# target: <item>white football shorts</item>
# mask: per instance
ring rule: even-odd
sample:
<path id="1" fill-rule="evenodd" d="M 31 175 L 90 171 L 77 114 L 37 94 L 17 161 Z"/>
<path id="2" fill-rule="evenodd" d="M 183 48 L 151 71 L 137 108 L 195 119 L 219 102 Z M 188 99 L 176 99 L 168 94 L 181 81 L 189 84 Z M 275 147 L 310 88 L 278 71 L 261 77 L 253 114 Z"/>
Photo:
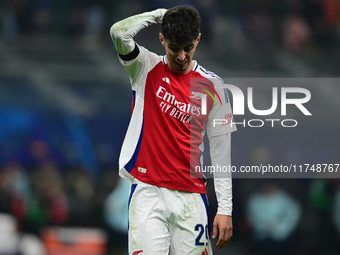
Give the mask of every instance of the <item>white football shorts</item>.
<path id="1" fill-rule="evenodd" d="M 203 194 L 186 192 L 168 189 L 144 183 L 135 179 L 131 187 L 129 202 L 129 255 L 212 255 L 210 239 L 210 221 L 207 197 Z"/>

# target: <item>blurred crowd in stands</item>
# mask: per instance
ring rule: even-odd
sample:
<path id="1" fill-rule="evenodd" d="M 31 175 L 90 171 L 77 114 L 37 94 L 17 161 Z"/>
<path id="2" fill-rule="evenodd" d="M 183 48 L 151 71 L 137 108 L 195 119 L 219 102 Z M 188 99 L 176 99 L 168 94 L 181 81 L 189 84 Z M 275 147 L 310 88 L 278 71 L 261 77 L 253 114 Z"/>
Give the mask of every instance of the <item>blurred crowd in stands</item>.
<path id="1" fill-rule="evenodd" d="M 20 35 L 58 35 L 66 37 L 84 36 L 88 45 L 97 46 L 103 41 L 107 41 L 109 27 L 115 22 L 130 15 L 162 7 L 167 8 L 180 4 L 191 4 L 197 7 L 201 13 L 203 21 L 202 26 L 205 42 L 217 40 L 222 40 L 225 46 L 233 42 L 235 46 L 250 47 L 256 47 L 264 49 L 282 47 L 296 53 L 302 50 L 312 51 L 321 49 L 328 50 L 338 46 L 340 34 L 340 3 L 336 0 L 248 0 L 241 1 L 233 0 L 226 1 L 218 0 L 180 0 L 174 1 L 164 0 L 142 1 L 133 0 L 125 1 L 120 0 L 112 1 L 98 0 L 94 1 L 86 0 L 9 0 L 0 2 L 0 30 L 3 38 L 14 38 Z"/>
<path id="2" fill-rule="evenodd" d="M 334 179 L 290 180 L 276 180 L 253 180 L 258 186 L 251 191 L 245 198 L 244 209 L 242 213 L 244 217 L 241 221 L 236 223 L 240 227 L 239 234 L 245 240 L 252 240 L 247 254 L 279 254 L 337 254 L 340 250 L 340 230 L 337 222 L 340 218 L 339 211 L 338 198 L 340 191 L 340 184 L 339 179 Z M 239 188 L 246 189 L 244 184 Z"/>
<path id="3" fill-rule="evenodd" d="M 37 237 L 42 237 L 44 227 L 52 226 L 102 228 L 107 234 L 109 245 L 114 244 L 114 250 L 126 247 L 127 223 L 127 204 L 130 185 L 126 182 L 118 179 L 118 173 L 112 169 L 101 169 L 100 174 L 97 178 L 92 177 L 87 170 L 80 166 L 73 166 L 68 168 L 60 167 L 56 161 L 52 159 L 48 153 L 39 153 L 31 154 L 32 164 L 23 164 L 18 158 L 1 164 L 0 169 L 0 213 L 14 216 L 18 233 L 28 233 Z M 42 141 L 34 141 L 42 146 L 48 146 Z M 3 252 L 0 241 L 0 255 Z M 13 255 L 18 253 L 3 253 Z M 2 226 L 0 220 L 0 231 Z"/>

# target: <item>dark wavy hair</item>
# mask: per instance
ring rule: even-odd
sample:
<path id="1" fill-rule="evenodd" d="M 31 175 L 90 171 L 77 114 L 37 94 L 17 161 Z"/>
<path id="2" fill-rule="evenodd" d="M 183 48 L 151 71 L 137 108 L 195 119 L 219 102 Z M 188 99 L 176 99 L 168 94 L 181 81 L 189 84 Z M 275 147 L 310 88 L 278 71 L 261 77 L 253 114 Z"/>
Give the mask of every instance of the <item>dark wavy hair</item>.
<path id="1" fill-rule="evenodd" d="M 197 39 L 200 32 L 201 18 L 199 13 L 196 8 L 186 5 L 181 5 L 170 9 L 164 14 L 162 24 L 162 33 L 164 38 L 175 42 L 181 44 Z"/>

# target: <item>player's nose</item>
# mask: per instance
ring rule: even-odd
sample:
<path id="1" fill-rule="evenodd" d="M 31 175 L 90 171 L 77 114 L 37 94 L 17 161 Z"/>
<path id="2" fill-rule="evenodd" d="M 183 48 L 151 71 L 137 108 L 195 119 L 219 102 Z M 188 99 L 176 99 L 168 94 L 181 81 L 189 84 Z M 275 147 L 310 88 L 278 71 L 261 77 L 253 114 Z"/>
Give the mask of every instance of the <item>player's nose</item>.
<path id="1" fill-rule="evenodd" d="M 186 57 L 185 58 L 185 54 L 184 50 L 181 50 L 178 54 L 178 60 L 182 62 L 184 61 Z"/>

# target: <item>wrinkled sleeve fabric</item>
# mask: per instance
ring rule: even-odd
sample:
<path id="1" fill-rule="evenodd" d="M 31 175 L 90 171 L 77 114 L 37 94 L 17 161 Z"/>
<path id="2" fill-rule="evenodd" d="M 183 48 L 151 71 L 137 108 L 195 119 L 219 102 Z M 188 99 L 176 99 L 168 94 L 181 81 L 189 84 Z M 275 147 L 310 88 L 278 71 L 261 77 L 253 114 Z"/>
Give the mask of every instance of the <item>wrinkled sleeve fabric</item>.
<path id="1" fill-rule="evenodd" d="M 161 23 L 166 9 L 158 9 L 153 11 L 140 14 L 132 16 L 113 24 L 110 30 L 110 34 L 114 44 L 115 48 L 119 54 L 123 56 L 131 53 L 135 49 L 136 45 L 135 41 L 133 39 L 137 34 L 141 30 L 153 24 Z"/>

